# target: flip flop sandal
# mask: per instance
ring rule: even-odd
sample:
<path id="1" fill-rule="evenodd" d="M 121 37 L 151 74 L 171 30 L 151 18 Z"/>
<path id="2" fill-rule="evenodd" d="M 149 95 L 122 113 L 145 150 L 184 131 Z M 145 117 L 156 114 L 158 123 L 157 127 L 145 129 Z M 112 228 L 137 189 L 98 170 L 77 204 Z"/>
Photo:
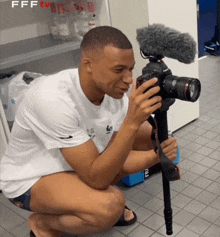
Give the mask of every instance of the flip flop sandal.
<path id="1" fill-rule="evenodd" d="M 127 222 L 124 218 L 124 214 L 123 214 L 116 224 L 113 226 L 127 226 L 131 225 L 137 221 L 137 217 L 135 213 L 135 212 L 132 211 L 134 216 L 134 218 L 128 221 Z M 125 209 L 130 210 L 126 205 L 125 208 Z"/>
<path id="2" fill-rule="evenodd" d="M 34 233 L 32 232 L 34 231 L 30 231 L 30 237 L 36 237 Z"/>

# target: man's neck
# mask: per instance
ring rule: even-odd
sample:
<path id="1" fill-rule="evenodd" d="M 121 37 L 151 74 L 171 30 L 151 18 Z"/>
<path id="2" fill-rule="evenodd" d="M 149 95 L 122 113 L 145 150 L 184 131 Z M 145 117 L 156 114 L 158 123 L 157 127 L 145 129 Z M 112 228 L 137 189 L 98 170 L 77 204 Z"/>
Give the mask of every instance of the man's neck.
<path id="1" fill-rule="evenodd" d="M 79 75 L 80 85 L 82 89 L 83 92 L 90 102 L 94 104 L 95 105 L 100 106 L 104 99 L 104 94 L 99 91 L 98 91 L 93 82 L 89 76 L 84 74 L 79 67 Z"/>

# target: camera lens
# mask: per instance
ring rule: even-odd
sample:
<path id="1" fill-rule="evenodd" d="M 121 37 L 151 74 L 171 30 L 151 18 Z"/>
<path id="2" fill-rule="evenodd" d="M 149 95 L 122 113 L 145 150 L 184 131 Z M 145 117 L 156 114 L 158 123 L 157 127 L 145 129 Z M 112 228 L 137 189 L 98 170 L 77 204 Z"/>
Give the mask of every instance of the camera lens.
<path id="1" fill-rule="evenodd" d="M 182 100 L 194 102 L 199 98 L 201 89 L 201 85 L 198 79 L 194 78 L 183 77 L 179 77 L 171 75 L 170 75 L 166 77 L 166 78 L 163 82 L 163 87 L 166 93 L 166 97 L 173 98 L 181 99 Z"/>
<path id="2" fill-rule="evenodd" d="M 190 79 L 188 83 L 188 87 L 186 87 L 186 91 L 187 97 L 190 99 L 188 100 L 193 102 L 196 101 L 199 97 L 201 89 L 201 87 L 200 83 L 198 79 Z"/>

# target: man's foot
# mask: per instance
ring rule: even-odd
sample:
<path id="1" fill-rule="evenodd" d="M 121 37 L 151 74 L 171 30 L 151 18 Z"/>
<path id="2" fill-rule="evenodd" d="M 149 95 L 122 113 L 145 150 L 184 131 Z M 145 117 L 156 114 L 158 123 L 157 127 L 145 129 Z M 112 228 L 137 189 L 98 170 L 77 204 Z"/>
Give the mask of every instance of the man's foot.
<path id="1" fill-rule="evenodd" d="M 116 226 L 127 226 L 131 225 L 136 222 L 137 218 L 136 214 L 132 211 L 126 206 L 125 205 L 125 209 L 124 213 L 119 220 L 115 225 Z"/>
<path id="2" fill-rule="evenodd" d="M 34 213 L 30 215 L 28 219 L 28 225 L 32 232 L 32 236 L 41 237 L 61 237 L 61 233 L 58 231 L 48 229 L 45 225 L 44 221 L 44 214 L 36 213 Z"/>
<path id="3" fill-rule="evenodd" d="M 126 221 L 130 221 L 130 220 L 134 219 L 134 215 L 133 211 L 129 210 L 130 209 L 125 208 L 124 214 L 124 218 Z"/>

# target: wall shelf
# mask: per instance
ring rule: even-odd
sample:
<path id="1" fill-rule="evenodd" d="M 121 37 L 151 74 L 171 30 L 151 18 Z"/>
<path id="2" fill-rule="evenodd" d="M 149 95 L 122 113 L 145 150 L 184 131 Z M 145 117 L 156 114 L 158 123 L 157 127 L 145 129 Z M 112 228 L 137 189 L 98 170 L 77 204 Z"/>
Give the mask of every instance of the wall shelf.
<path id="1" fill-rule="evenodd" d="M 13 43 L 5 44 L 0 46 L 0 70 L 1 70 L 26 63 L 44 58 L 56 55 L 74 50 L 79 49 L 81 41 L 77 39 L 70 41 L 54 40 L 51 35 L 45 35 L 38 37 L 20 41 Z"/>

